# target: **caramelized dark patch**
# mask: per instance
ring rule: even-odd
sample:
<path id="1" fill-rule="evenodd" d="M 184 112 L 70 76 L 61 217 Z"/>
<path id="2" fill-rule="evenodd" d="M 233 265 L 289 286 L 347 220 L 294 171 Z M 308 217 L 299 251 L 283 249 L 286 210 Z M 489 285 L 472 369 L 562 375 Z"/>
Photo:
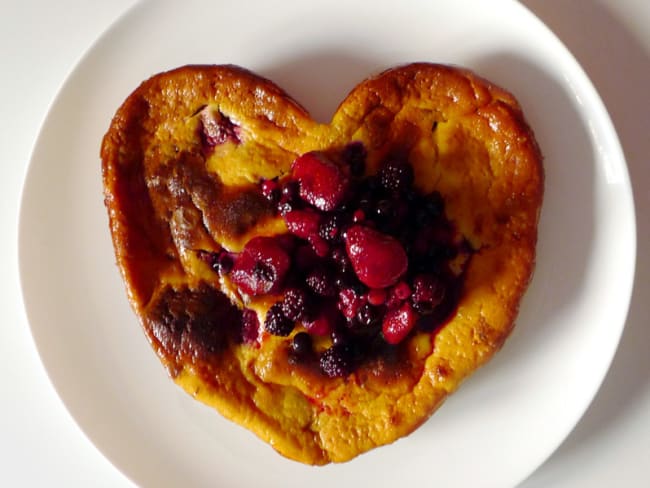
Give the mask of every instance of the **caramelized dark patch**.
<path id="1" fill-rule="evenodd" d="M 229 188 L 221 194 L 218 202 L 206 208 L 206 216 L 211 226 L 220 226 L 222 232 L 228 236 L 239 237 L 245 234 L 264 218 L 272 216 L 274 210 L 255 186 L 248 188 Z"/>
<path id="2" fill-rule="evenodd" d="M 159 215 L 164 215 L 169 220 L 174 209 L 182 207 L 190 207 L 199 211 L 202 217 L 202 225 L 216 241 L 226 238 L 237 238 L 245 234 L 263 218 L 272 215 L 273 210 L 265 198 L 261 195 L 256 186 L 228 188 L 224 185 L 218 175 L 207 171 L 205 161 L 200 154 L 185 152 L 180 154 L 176 160 L 164 165 L 155 166 L 155 172 L 148 176 L 148 185 L 151 191 L 151 196 Z"/>
<path id="3" fill-rule="evenodd" d="M 160 351 L 169 362 L 208 361 L 225 348 L 231 338 L 235 336 L 241 327 L 242 321 L 241 313 L 222 292 L 202 283 L 197 289 L 186 287 L 175 289 L 167 285 L 158 295 L 145 313 L 146 328 L 160 345 Z"/>

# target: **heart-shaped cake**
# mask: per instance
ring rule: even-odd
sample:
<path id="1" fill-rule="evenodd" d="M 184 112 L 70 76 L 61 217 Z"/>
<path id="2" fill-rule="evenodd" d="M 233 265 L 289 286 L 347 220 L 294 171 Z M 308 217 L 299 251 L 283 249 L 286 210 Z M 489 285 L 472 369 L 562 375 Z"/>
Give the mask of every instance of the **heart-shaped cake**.
<path id="1" fill-rule="evenodd" d="M 187 66 L 157 75 L 142 83 L 117 111 L 101 147 L 103 181 L 113 243 L 129 299 L 151 345 L 175 382 L 191 395 L 258 435 L 284 456 L 309 464 L 339 463 L 409 434 L 426 420 L 469 374 L 488 361 L 508 337 L 534 268 L 537 224 L 544 191 L 541 152 L 514 96 L 469 71 L 449 66 L 420 63 L 391 69 L 358 84 L 341 104 L 328 125 L 319 123 L 274 83 L 235 66 Z"/>

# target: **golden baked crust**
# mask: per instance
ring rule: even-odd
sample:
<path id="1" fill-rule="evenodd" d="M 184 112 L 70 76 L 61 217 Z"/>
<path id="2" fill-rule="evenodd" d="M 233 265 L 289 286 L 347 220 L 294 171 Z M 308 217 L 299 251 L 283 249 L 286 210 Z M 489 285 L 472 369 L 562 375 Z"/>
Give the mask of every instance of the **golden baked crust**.
<path id="1" fill-rule="evenodd" d="M 469 374 L 482 365 L 499 349 L 511 331 L 521 298 L 533 273 L 538 218 L 544 189 L 541 152 L 514 96 L 464 69 L 421 63 L 391 69 L 359 84 L 341 104 L 329 125 L 314 122 L 305 110 L 273 83 L 235 66 L 188 66 L 154 76 L 140 85 L 119 108 L 103 141 L 101 151 L 105 199 L 116 256 L 131 303 L 150 342 L 176 382 L 190 394 L 256 434 L 285 456 L 309 464 L 340 462 L 409 434 L 429 417 Z M 311 150 L 338 151 L 351 141 L 362 141 L 367 149 L 367 172 L 374 173 L 385 156 L 397 148 L 406 152 L 415 172 L 416 187 L 423 192 L 438 191 L 444 198 L 446 215 L 474 250 L 465 270 L 463 286 L 455 314 L 440 330 L 409 335 L 398 362 L 373 362 L 342 378 L 331 378 L 288 362 L 288 338 L 264 334 L 254 346 L 231 338 L 224 324 L 241 321 L 242 298 L 227 280 L 213 273 L 196 255 L 196 249 L 240 251 L 251 237 L 286 232 L 283 222 L 255 189 L 260 179 L 288 174 L 293 159 Z M 238 132 L 229 134 L 207 154 L 200 138 L 201 111 L 236 122 Z M 258 297 L 244 304 L 262 317 L 272 302 L 268 297 Z"/>

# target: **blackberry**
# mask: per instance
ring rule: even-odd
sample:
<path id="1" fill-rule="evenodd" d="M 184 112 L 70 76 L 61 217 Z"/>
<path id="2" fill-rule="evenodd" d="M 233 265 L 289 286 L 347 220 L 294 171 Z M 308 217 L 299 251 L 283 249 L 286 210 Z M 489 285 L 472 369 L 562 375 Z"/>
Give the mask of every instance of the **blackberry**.
<path id="1" fill-rule="evenodd" d="M 413 281 L 413 292 L 411 298 L 414 306 L 419 313 L 424 314 L 431 313 L 435 307 L 439 305 L 443 301 L 445 294 L 445 288 L 444 283 L 433 274 L 420 274 L 415 277 Z"/>
<path id="2" fill-rule="evenodd" d="M 343 274 L 348 273 L 351 269 L 351 264 L 346 252 L 344 248 L 334 248 L 331 252 L 331 258 L 334 262 L 339 273 Z"/>
<path id="3" fill-rule="evenodd" d="M 379 219 L 384 220 L 388 220 L 392 219 L 395 215 L 395 206 L 390 200 L 384 199 L 377 202 L 375 209 L 375 214 Z"/>
<path id="4" fill-rule="evenodd" d="M 397 192 L 404 192 L 411 188 L 414 178 L 413 168 L 407 163 L 399 160 L 391 159 L 381 169 L 379 173 L 379 178 L 382 186 L 387 190 Z"/>
<path id="5" fill-rule="evenodd" d="M 312 291 L 318 295 L 329 297 L 334 297 L 337 293 L 337 287 L 331 273 L 324 268 L 321 267 L 314 270 L 306 277 L 306 284 Z"/>
<path id="6" fill-rule="evenodd" d="M 367 177 L 362 183 L 361 188 L 366 190 L 370 196 L 375 195 L 382 187 L 381 179 L 380 176 L 373 175 Z"/>
<path id="7" fill-rule="evenodd" d="M 344 330 L 339 328 L 333 331 L 331 335 L 332 344 L 336 346 L 337 345 L 341 346 L 346 344 L 350 341 L 349 333 Z"/>
<path id="8" fill-rule="evenodd" d="M 217 261 L 218 272 L 224 274 L 228 274 L 232 269 L 234 265 L 234 261 L 231 255 L 226 252 L 221 252 Z"/>
<path id="9" fill-rule="evenodd" d="M 273 335 L 280 336 L 287 336 L 294 330 L 294 322 L 284 315 L 280 302 L 276 304 L 272 305 L 266 314 L 264 326 L 266 331 Z"/>
<path id="10" fill-rule="evenodd" d="M 299 182 L 292 180 L 287 182 L 282 188 L 282 195 L 284 199 L 288 201 L 293 202 L 297 201 L 299 197 Z"/>
<path id="11" fill-rule="evenodd" d="M 368 197 L 363 196 L 358 202 L 358 207 L 357 212 L 361 212 L 365 218 L 366 215 L 372 215 L 374 207 L 374 200 Z"/>
<path id="12" fill-rule="evenodd" d="M 325 217 L 323 221 L 320 225 L 318 233 L 320 237 L 329 242 L 334 242 L 339 238 L 343 224 L 343 217 L 339 214 L 334 213 Z"/>
<path id="13" fill-rule="evenodd" d="M 282 311 L 287 318 L 294 321 L 300 320 L 305 317 L 307 301 L 307 295 L 303 290 L 296 288 L 291 288 L 286 291 L 284 298 L 281 303 L 281 307 Z"/>
<path id="14" fill-rule="evenodd" d="M 351 175 L 355 177 L 361 177 L 365 171 L 367 153 L 362 143 L 358 141 L 349 144 L 343 149 L 342 154 L 343 159 L 349 166 Z"/>
<path id="15" fill-rule="evenodd" d="M 364 327 L 371 327 L 378 324 L 380 320 L 379 312 L 378 309 L 366 303 L 360 307 L 357 313 L 356 318 L 360 325 Z"/>
<path id="16" fill-rule="evenodd" d="M 444 210 L 444 201 L 440 193 L 435 191 L 428 195 L 426 199 L 425 208 L 429 214 L 433 217 L 437 217 L 441 216 Z"/>
<path id="17" fill-rule="evenodd" d="M 353 369 L 353 355 L 350 347 L 344 344 L 335 345 L 324 351 L 319 360 L 320 368 L 325 375 L 332 378 L 347 376 Z"/>

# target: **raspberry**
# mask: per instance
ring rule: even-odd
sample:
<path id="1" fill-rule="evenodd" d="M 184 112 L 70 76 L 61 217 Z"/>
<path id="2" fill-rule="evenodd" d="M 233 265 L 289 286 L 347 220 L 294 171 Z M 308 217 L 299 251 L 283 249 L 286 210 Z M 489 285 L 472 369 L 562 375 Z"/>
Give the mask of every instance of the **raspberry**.
<path id="1" fill-rule="evenodd" d="M 309 319 L 303 323 L 306 330 L 311 334 L 319 336 L 325 336 L 331 333 L 337 326 L 340 321 L 340 315 L 334 306 L 327 304 L 323 304 L 315 314 L 313 319 Z"/>
<path id="2" fill-rule="evenodd" d="M 383 288 L 395 284 L 406 271 L 408 266 L 408 259 L 405 251 L 400 242 L 391 236 L 384 234 L 365 226 L 354 225 L 346 231 L 346 250 L 356 274 L 360 281 L 371 288 Z"/>
<path id="3" fill-rule="evenodd" d="M 328 255 L 330 248 L 329 244 L 323 238 L 316 234 L 309 236 L 308 241 L 316 255 L 322 258 L 326 257 Z"/>
<path id="4" fill-rule="evenodd" d="M 293 210 L 286 213 L 282 216 L 289 231 L 290 232 L 298 237 L 305 239 L 318 234 L 321 217 L 318 213 L 310 209 L 306 209 L 302 210 Z"/>
<path id="5" fill-rule="evenodd" d="M 339 293 L 338 307 L 346 319 L 351 320 L 355 317 L 364 302 L 363 298 L 352 288 L 344 288 Z"/>
<path id="6" fill-rule="evenodd" d="M 281 194 L 280 186 L 278 182 L 278 177 L 266 180 L 262 180 L 261 189 L 263 195 L 270 203 L 274 204 L 278 202 L 280 198 Z"/>
<path id="7" fill-rule="evenodd" d="M 296 250 L 293 258 L 296 269 L 302 271 L 306 271 L 310 270 L 314 268 L 319 264 L 320 260 L 319 256 L 316 254 L 311 245 L 305 244 L 299 246 Z"/>
<path id="8" fill-rule="evenodd" d="M 322 211 L 331 211 L 337 208 L 345 198 L 348 186 L 348 180 L 339 167 L 322 153 L 318 152 L 309 152 L 297 158 L 292 165 L 292 175 L 300 183 L 300 197 L 307 202 Z"/>
<path id="9" fill-rule="evenodd" d="M 281 308 L 285 316 L 291 320 L 295 321 L 300 320 L 306 315 L 307 295 L 303 290 L 296 288 L 292 288 L 287 290 L 281 304 Z"/>
<path id="10" fill-rule="evenodd" d="M 386 190 L 398 192 L 406 191 L 412 186 L 414 178 L 413 168 L 406 162 L 395 159 L 391 159 L 384 164 L 379 173 L 379 177 L 381 184 Z"/>
<path id="11" fill-rule="evenodd" d="M 402 300 L 406 300 L 411 294 L 411 289 L 407 283 L 403 281 L 399 281 L 393 289 L 393 293 L 398 299 Z"/>
<path id="12" fill-rule="evenodd" d="M 294 180 L 289 180 L 283 185 L 281 193 L 283 197 L 288 201 L 294 201 L 298 200 L 299 196 L 299 183 Z"/>
<path id="13" fill-rule="evenodd" d="M 241 336 L 242 342 L 250 344 L 255 342 L 257 340 L 259 332 L 259 322 L 258 318 L 257 313 L 252 310 L 248 309 L 244 309 L 242 313 L 242 323 Z"/>
<path id="14" fill-rule="evenodd" d="M 390 310 L 386 315 L 382 324 L 382 331 L 386 342 L 394 345 L 399 343 L 404 340 L 416 324 L 418 317 L 408 302 L 404 302 L 400 308 Z"/>
<path id="15" fill-rule="evenodd" d="M 238 144 L 241 142 L 240 135 L 240 127 L 233 122 L 233 121 L 218 110 L 214 110 L 206 106 L 200 113 L 200 135 L 203 145 L 209 148 L 223 144 L 228 141 Z"/>
<path id="16" fill-rule="evenodd" d="M 279 292 L 291 263 L 287 252 L 280 244 L 280 240 L 269 237 L 255 237 L 248 242 L 242 252 L 234 263 L 231 274 L 232 281 L 237 285 L 240 290 L 250 295 L 259 295 Z"/>
<path id="17" fill-rule="evenodd" d="M 364 221 L 366 216 L 364 211 L 360 208 L 356 210 L 355 210 L 352 217 L 352 221 L 355 223 L 359 223 Z"/>
<path id="18" fill-rule="evenodd" d="M 285 316 L 279 303 L 276 303 L 270 307 L 266 315 L 264 326 L 265 326 L 265 330 L 271 334 L 278 336 L 287 336 L 294 330 L 295 323 Z"/>
<path id="19" fill-rule="evenodd" d="M 372 305 L 378 306 L 385 303 L 387 297 L 387 293 L 385 289 L 370 289 L 367 295 L 367 301 Z"/>

